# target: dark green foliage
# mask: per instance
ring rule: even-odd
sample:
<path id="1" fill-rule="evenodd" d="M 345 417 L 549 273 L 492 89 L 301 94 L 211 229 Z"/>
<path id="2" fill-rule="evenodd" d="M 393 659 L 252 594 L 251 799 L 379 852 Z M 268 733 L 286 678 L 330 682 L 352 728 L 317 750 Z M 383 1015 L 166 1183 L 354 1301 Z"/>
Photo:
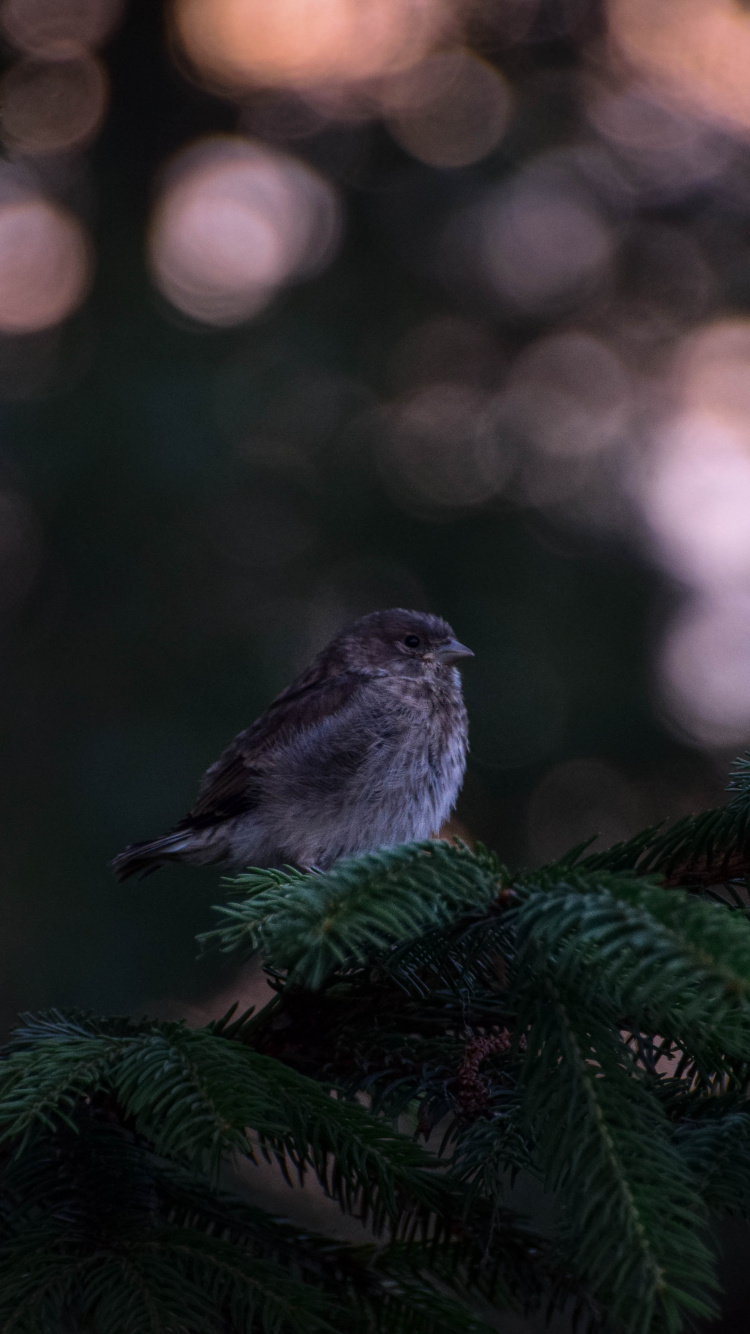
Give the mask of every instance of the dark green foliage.
<path id="1" fill-rule="evenodd" d="M 750 1213 L 750 1110 L 742 1110 L 736 1099 L 716 1098 L 703 1100 L 698 1106 L 694 1117 L 685 1117 L 678 1126 L 676 1141 L 677 1149 L 693 1175 L 698 1178 L 701 1195 L 711 1212 L 719 1216 L 726 1214 L 747 1217 Z"/>
<path id="2" fill-rule="evenodd" d="M 684 1310 L 706 1312 L 705 1295 L 712 1284 L 711 1261 L 701 1235 L 703 1212 L 690 1171 L 675 1149 L 666 1115 L 637 1076 L 634 1058 L 610 1023 L 599 1018 L 595 1008 L 538 970 L 533 984 L 522 985 L 520 1014 L 527 1036 L 527 1057 L 522 1078 L 524 1108 L 535 1142 L 537 1163 L 546 1183 L 564 1200 L 561 1237 L 576 1269 L 604 1303 L 615 1327 L 639 1333 L 652 1327 L 679 1330 Z"/>
<path id="3" fill-rule="evenodd" d="M 559 984 L 573 989 L 591 1011 L 600 1014 L 603 1006 L 614 1021 L 618 1015 L 671 1037 L 693 1050 L 714 1046 L 731 1055 L 750 1059 L 750 926 L 745 916 L 723 905 L 701 901 L 680 890 L 663 888 L 649 879 L 640 880 L 630 875 L 572 871 L 560 877 L 551 872 L 530 879 L 519 890 L 522 901 L 515 915 L 517 947 L 515 967 L 524 976 L 540 950 L 549 958 L 549 972 Z"/>
<path id="4" fill-rule="evenodd" d="M 4 1139 L 15 1141 L 21 1154 L 39 1124 L 54 1130 L 59 1121 L 73 1128 L 71 1113 L 81 1092 L 80 1070 L 88 1075 L 87 1094 L 112 1098 L 136 1133 L 160 1155 L 216 1175 L 223 1161 L 233 1153 L 255 1157 L 254 1142 L 266 1157 L 274 1155 L 284 1170 L 291 1166 L 300 1176 L 310 1166 L 323 1186 L 350 1211 L 357 1207 L 362 1218 L 381 1230 L 386 1220 L 403 1227 L 419 1214 L 427 1223 L 442 1208 L 447 1213 L 450 1193 L 426 1152 L 353 1103 L 332 1098 L 324 1086 L 242 1045 L 204 1031 L 191 1032 L 180 1024 L 106 1022 L 52 1015 L 29 1023 L 20 1031 L 0 1072 L 0 1099 L 5 1112 Z"/>
<path id="5" fill-rule="evenodd" d="M 709 1220 L 723 1214 L 750 1215 L 750 768 L 742 761 L 727 806 L 595 855 L 579 848 L 555 865 L 512 875 L 486 850 L 436 843 L 409 845 L 339 864 L 326 874 L 254 870 L 239 878 L 210 944 L 260 956 L 276 994 L 265 1008 L 192 1031 L 182 1024 L 52 1014 L 25 1020 L 0 1062 L 0 1329 L 27 1334 L 91 1330 L 98 1334 L 188 1334 L 479 1331 L 494 1308 L 563 1305 L 581 1327 L 631 1334 L 674 1334 L 715 1310 L 716 1288 Z M 247 1190 L 260 1156 L 291 1180 L 315 1179 L 340 1210 L 367 1225 L 360 1245 L 309 1232 L 258 1207 Z M 535 1177 L 550 1194 L 552 1222 L 540 1236 L 512 1211 L 508 1192 L 519 1170 Z"/>
<path id="6" fill-rule="evenodd" d="M 261 951 L 268 965 L 287 971 L 289 981 L 316 989 L 334 969 L 365 962 L 374 953 L 403 940 L 420 936 L 428 928 L 447 925 L 461 912 L 472 906 L 487 908 L 499 889 L 499 868 L 491 856 L 478 857 L 466 848 L 426 841 L 400 848 L 396 857 L 388 850 L 337 863 L 325 876 L 309 876 L 296 871 L 253 870 L 236 879 L 244 897 L 219 909 L 226 925 L 202 938 L 206 944 L 217 944 L 225 950 Z"/>
<path id="7" fill-rule="evenodd" d="M 346 1246 L 309 1233 L 210 1185 L 204 1176 L 154 1154 L 102 1104 L 81 1114 L 74 1132 L 63 1127 L 54 1137 L 37 1136 L 25 1154 L 6 1163 L 2 1225 L 3 1280 L 0 1284 L 0 1315 L 5 1329 L 57 1329 L 72 1315 L 96 1331 L 172 1329 L 204 1331 L 253 1328 L 326 1331 L 369 1326 L 384 1318 L 396 1328 L 460 1330 L 466 1328 L 467 1311 L 445 1301 L 438 1315 L 435 1289 L 423 1281 L 409 1247 Z"/>

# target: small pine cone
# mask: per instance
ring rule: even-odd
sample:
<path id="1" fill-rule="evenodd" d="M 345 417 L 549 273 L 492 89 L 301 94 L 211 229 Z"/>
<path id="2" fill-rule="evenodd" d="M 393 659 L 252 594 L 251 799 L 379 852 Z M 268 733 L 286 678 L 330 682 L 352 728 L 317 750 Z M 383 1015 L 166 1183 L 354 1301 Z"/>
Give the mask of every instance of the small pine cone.
<path id="1" fill-rule="evenodd" d="M 456 1100 L 462 1112 L 468 1116 L 481 1114 L 489 1106 L 488 1091 L 486 1082 L 479 1073 L 482 1062 L 491 1056 L 508 1050 L 512 1042 L 506 1029 L 496 1034 L 471 1038 L 466 1045 L 463 1059 L 458 1070 Z"/>

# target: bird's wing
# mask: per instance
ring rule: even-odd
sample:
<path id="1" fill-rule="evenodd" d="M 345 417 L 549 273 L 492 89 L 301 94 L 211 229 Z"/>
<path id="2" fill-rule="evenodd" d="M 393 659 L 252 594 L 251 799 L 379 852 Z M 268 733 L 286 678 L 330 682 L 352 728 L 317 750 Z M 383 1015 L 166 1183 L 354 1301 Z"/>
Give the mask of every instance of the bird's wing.
<path id="1" fill-rule="evenodd" d="M 315 663 L 281 693 L 255 722 L 232 741 L 220 757 L 206 772 L 200 784 L 197 799 L 189 814 L 178 824 L 177 829 L 209 826 L 253 810 L 258 804 L 262 791 L 264 773 L 272 763 L 272 754 L 275 747 L 291 736 L 304 733 L 340 711 L 372 678 L 373 673 L 348 671 L 333 675 L 323 674 Z"/>

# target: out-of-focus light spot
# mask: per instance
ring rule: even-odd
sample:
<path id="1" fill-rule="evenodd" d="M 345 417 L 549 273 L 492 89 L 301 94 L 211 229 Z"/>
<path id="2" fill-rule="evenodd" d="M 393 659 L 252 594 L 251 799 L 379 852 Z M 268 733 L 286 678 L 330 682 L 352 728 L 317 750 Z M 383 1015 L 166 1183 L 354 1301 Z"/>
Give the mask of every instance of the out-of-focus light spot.
<path id="1" fill-rule="evenodd" d="M 520 461 L 514 493 L 522 503 L 573 522 L 578 529 L 598 530 L 611 529 L 618 527 L 617 493 L 613 491 L 613 478 L 601 467 L 603 455 L 568 457 L 539 453 L 529 454 Z"/>
<path id="2" fill-rule="evenodd" d="M 728 168 L 736 151 L 732 140 L 702 119 L 689 114 L 689 109 L 658 98 L 658 89 L 640 84 L 614 89 L 610 81 L 591 86 L 587 107 L 590 120 L 626 166 L 641 190 L 658 199 L 678 199 L 714 180 Z"/>
<path id="3" fill-rule="evenodd" d="M 497 429 L 550 455 L 562 458 L 586 457 L 606 448 L 617 440 L 627 419 L 630 402 L 630 380 L 620 360 L 603 341 L 587 333 L 572 331 L 548 336 L 533 343 L 514 363 L 506 387 L 493 402 L 492 417 Z"/>
<path id="4" fill-rule="evenodd" d="M 746 129 L 750 129 L 750 12 L 736 0 L 623 0 L 609 0 L 609 28 L 613 46 L 641 71 L 675 94 L 694 110 Z"/>
<path id="5" fill-rule="evenodd" d="M 571 190 L 560 189 L 529 177 L 497 190 L 485 202 L 479 222 L 479 262 L 487 279 L 503 299 L 523 313 L 533 315 L 550 313 L 582 298 L 601 278 L 606 271 L 614 249 L 614 238 L 611 230 L 593 204 Z"/>
<path id="6" fill-rule="evenodd" d="M 121 17 L 124 0 L 4 0 L 0 14 L 0 26 L 9 40 L 17 47 L 40 58 L 53 60 L 74 58 L 87 48 L 98 46 L 109 36 Z"/>
<path id="7" fill-rule="evenodd" d="M 532 794 L 528 805 L 527 822 L 530 861 L 538 863 L 556 859 L 581 842 L 596 836 L 595 848 L 605 848 L 633 834 L 641 826 L 638 793 L 624 776 L 611 766 L 592 759 L 578 759 L 557 765 L 544 776 Z"/>
<path id="8" fill-rule="evenodd" d="M 394 137 L 413 157 L 434 167 L 453 168 L 465 166 L 486 156 L 500 141 L 506 129 L 511 109 L 511 95 L 508 85 L 498 71 L 468 51 L 455 51 L 435 55 L 387 83 L 381 95 L 389 128 Z"/>
<path id="9" fill-rule="evenodd" d="M 149 244 L 151 266 L 158 288 L 179 309 L 197 320 L 216 325 L 231 325 L 250 318 L 267 304 L 281 285 L 317 271 L 333 254 L 340 232 L 340 214 L 337 197 L 328 182 L 305 163 L 250 140 L 229 137 L 205 140 L 182 153 L 174 162 L 153 216 Z"/>
<path id="10" fill-rule="evenodd" d="M 714 322 L 698 330 L 685 339 L 680 349 L 675 368 L 675 389 L 681 403 L 689 410 L 715 412 L 750 430 L 750 319 L 734 319 Z"/>
<path id="11" fill-rule="evenodd" d="M 385 438 L 381 444 L 380 461 L 388 479 L 394 483 L 394 493 L 402 502 L 416 507 L 461 508 L 485 502 L 503 488 L 512 467 L 512 457 L 499 446 L 485 426 L 488 397 L 479 390 L 464 384 L 432 384 L 419 390 L 388 411 Z"/>
<path id="12" fill-rule="evenodd" d="M 684 339 L 666 387 L 671 410 L 655 433 L 651 451 L 637 480 L 640 502 L 660 562 L 693 592 L 669 627 L 659 658 L 660 687 L 668 715 L 683 734 L 707 749 L 732 746 L 750 739 L 750 395 L 750 320 L 733 320 L 714 323 Z"/>
<path id="13" fill-rule="evenodd" d="M 662 650 L 659 663 L 662 695 L 669 715 L 683 733 L 701 746 L 718 749 L 736 747 L 750 740 L 750 592 L 737 590 L 733 595 L 704 598 L 688 603 L 669 628 Z"/>
<path id="14" fill-rule="evenodd" d="M 176 0 L 174 12 L 177 31 L 190 60 L 205 74 L 229 86 L 255 85 L 305 87 L 373 78 L 406 69 L 421 60 L 454 23 L 452 9 L 447 0 L 276 0 L 270 5 L 267 0 Z"/>
<path id="15" fill-rule="evenodd" d="M 651 525 L 664 563 L 678 579 L 703 586 L 715 586 L 738 580 L 750 580 L 750 419 L 742 430 L 726 419 L 706 413 L 683 416 L 672 422 L 661 434 L 657 456 L 645 489 L 643 509 Z"/>
<path id="16" fill-rule="evenodd" d="M 3 201 L 0 194 L 0 332 L 15 334 L 35 332 L 60 323 L 81 303 L 87 291 L 90 275 L 90 252 L 83 229 L 75 218 L 47 200 L 40 198 L 19 198 Z"/>
<path id="17" fill-rule="evenodd" d="M 23 153 L 40 154 L 56 152 L 81 146 L 95 134 L 104 116 L 108 94 L 106 74 L 100 61 L 92 55 L 83 55 L 76 59 L 56 62 L 20 61 L 10 67 L 0 82 L 0 131 L 4 144 Z"/>
<path id="18" fill-rule="evenodd" d="M 675 362 L 670 388 L 674 409 L 656 434 L 653 452 L 647 461 L 639 480 L 642 507 L 662 561 L 677 578 L 700 587 L 718 590 L 736 581 L 750 581 L 750 321 L 719 321 L 685 339 Z"/>

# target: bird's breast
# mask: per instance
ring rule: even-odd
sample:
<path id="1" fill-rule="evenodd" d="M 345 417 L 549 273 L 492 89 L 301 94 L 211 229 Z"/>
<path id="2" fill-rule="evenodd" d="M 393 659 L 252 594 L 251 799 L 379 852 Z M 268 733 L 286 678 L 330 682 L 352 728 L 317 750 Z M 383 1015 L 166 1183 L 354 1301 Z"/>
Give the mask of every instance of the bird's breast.
<path id="1" fill-rule="evenodd" d="M 467 747 L 467 719 L 459 689 L 438 690 L 417 680 L 407 682 L 408 690 L 392 691 L 390 707 L 383 708 L 375 734 L 373 748 L 363 779 L 373 790 L 381 789 L 423 804 L 426 818 L 441 824 L 454 803 L 464 772 Z"/>
<path id="2" fill-rule="evenodd" d="M 420 688 L 421 682 L 399 681 L 397 690 L 381 679 L 363 691 L 348 707 L 282 748 L 268 777 L 264 809 L 274 827 L 277 846 L 286 850 L 287 859 L 303 865 L 328 865 L 337 858 L 377 847 L 427 838 L 438 830 L 452 810 L 463 776 L 466 752 L 466 718 L 459 692 L 438 693 Z"/>

